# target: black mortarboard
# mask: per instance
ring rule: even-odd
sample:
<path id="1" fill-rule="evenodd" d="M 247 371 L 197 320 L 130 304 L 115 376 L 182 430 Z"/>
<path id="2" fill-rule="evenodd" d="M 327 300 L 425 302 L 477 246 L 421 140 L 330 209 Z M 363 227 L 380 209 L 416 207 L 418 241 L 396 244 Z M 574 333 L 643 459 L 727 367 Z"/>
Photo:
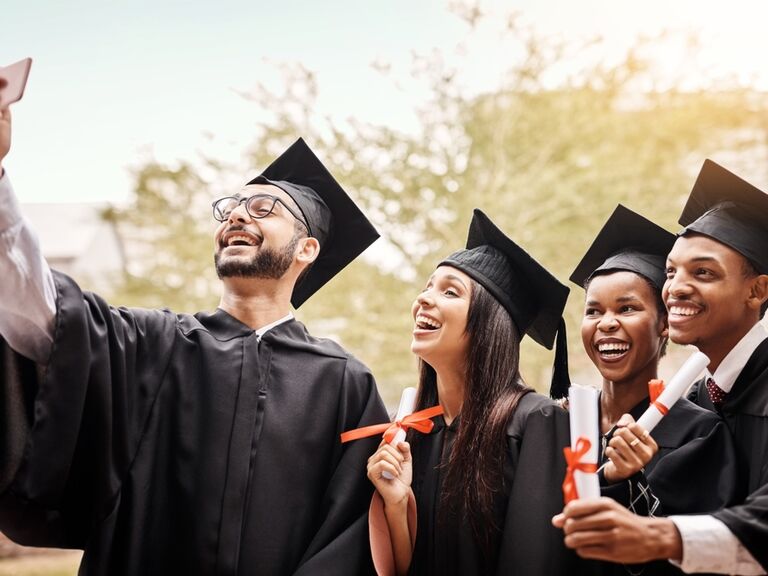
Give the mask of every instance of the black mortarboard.
<path id="1" fill-rule="evenodd" d="M 291 302 L 296 309 L 361 253 L 380 236 L 376 230 L 304 141 L 301 137 L 259 175 L 247 184 L 272 184 L 286 192 L 297 204 L 309 229 L 309 235 L 317 239 L 320 245 L 320 254 L 307 273 L 294 289 Z"/>
<path id="2" fill-rule="evenodd" d="M 624 270 L 639 274 L 648 280 L 661 292 L 666 278 L 666 258 L 675 242 L 676 236 L 635 212 L 619 204 L 604 225 L 570 277 L 571 281 L 583 287 L 592 277 L 601 273 Z"/>
<path id="3" fill-rule="evenodd" d="M 466 248 L 450 255 L 439 264 L 452 266 L 466 273 L 490 292 L 510 314 L 521 335 L 528 334 L 537 342 L 551 350 L 557 334 L 557 345 L 551 395 L 557 398 L 566 396 L 569 384 L 567 370 L 567 352 L 565 336 L 565 325 L 561 316 L 570 290 L 562 284 L 524 250 L 509 238 L 479 209 L 475 209 L 469 231 Z"/>
<path id="4" fill-rule="evenodd" d="M 708 236 L 732 248 L 750 260 L 760 274 L 768 274 L 768 206 L 768 195 L 711 160 L 705 160 L 678 223 L 686 227 L 678 235 L 684 235 L 688 232 L 694 232 Z"/>

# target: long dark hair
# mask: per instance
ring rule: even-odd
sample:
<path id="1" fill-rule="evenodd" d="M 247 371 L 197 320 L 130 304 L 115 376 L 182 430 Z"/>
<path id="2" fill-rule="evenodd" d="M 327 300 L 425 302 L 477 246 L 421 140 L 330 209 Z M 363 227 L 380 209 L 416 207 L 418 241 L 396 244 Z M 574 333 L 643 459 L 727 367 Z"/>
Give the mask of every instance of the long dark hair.
<path id="1" fill-rule="evenodd" d="M 460 424 L 452 450 L 448 458 L 443 485 L 442 504 L 469 518 L 475 536 L 484 548 L 489 548 L 495 536 L 500 530 L 493 513 L 494 496 L 504 489 L 503 469 L 507 453 L 506 430 L 511 415 L 521 397 L 530 390 L 521 379 L 519 371 L 520 334 L 510 315 L 488 291 L 473 280 L 466 330 L 468 341 L 464 396 L 460 417 Z M 436 371 L 421 359 L 418 408 L 433 406 L 438 403 Z"/>

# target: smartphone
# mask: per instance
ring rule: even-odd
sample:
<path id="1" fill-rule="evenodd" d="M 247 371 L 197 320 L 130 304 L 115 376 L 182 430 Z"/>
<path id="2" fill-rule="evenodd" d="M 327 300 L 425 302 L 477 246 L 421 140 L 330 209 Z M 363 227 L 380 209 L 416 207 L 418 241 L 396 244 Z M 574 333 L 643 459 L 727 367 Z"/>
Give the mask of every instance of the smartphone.
<path id="1" fill-rule="evenodd" d="M 25 58 L 25 59 L 5 67 L 0 67 L 0 108 L 4 108 L 17 101 L 22 98 L 32 62 L 31 58 Z"/>

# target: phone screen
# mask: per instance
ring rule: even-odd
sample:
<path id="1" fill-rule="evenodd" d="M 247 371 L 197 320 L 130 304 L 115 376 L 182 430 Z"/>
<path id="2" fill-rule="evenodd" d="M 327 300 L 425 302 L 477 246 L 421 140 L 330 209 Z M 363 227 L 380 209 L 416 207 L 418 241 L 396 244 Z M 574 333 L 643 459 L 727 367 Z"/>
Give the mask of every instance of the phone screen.
<path id="1" fill-rule="evenodd" d="M 27 58 L 6 67 L 0 67 L 0 107 L 4 108 L 17 101 L 22 98 L 32 62 L 31 58 Z"/>

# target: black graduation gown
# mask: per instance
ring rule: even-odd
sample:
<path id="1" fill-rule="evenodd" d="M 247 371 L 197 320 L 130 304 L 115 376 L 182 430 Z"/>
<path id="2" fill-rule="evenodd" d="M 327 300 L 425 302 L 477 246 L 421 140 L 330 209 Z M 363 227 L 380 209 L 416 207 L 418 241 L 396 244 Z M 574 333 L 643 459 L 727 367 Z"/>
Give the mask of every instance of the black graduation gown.
<path id="1" fill-rule="evenodd" d="M 731 434 L 721 418 L 682 397 L 653 430 L 652 435 L 660 449 L 642 471 L 626 481 L 608 485 L 601 472 L 601 495 L 611 497 L 638 514 L 658 516 L 712 512 L 735 501 L 738 491 L 736 468 L 736 457 Z M 646 575 L 681 574 L 683 572 L 667 561 L 655 561 L 640 565 L 625 565 L 605 563 L 599 571 L 603 574 L 642 574 Z M 629 412 L 635 420 L 639 419 L 651 401 L 646 397 Z M 606 462 L 602 452 L 613 434 L 602 436 L 600 462 Z"/>
<path id="2" fill-rule="evenodd" d="M 731 391 L 726 397 L 719 411 L 733 434 L 739 466 L 742 494 L 750 494 L 744 503 L 717 512 L 713 515 L 726 524 L 764 569 L 768 572 L 768 338 L 755 350 L 740 373 Z M 702 378 L 693 389 L 690 398 L 701 406 L 715 411 Z"/>
<path id="3" fill-rule="evenodd" d="M 440 494 L 442 483 L 441 465 L 445 465 L 460 424 L 458 417 L 447 427 L 441 417 L 437 418 L 432 433 L 412 438 L 414 475 L 412 485 L 417 504 L 418 527 L 415 547 L 409 573 L 414 576 L 487 575 L 528 575 L 585 573 L 578 568 L 586 563 L 563 545 L 563 532 L 551 526 L 551 517 L 563 510 L 563 499 L 561 487 L 565 472 L 563 448 L 569 444 L 568 415 L 549 399 L 538 394 L 528 393 L 521 400 L 511 418 L 507 431 L 508 447 L 503 486 L 495 500 L 494 521 L 501 529 L 488 553 L 476 540 L 469 521 L 460 519 L 457 514 L 441 509 Z"/>
<path id="4" fill-rule="evenodd" d="M 270 575 L 364 574 L 370 572 L 366 512 L 373 489 L 366 477 L 366 461 L 378 442 L 373 438 L 341 446 L 338 434 L 345 430 L 386 421 L 387 415 L 369 370 L 334 343 L 311 337 L 295 319 L 271 329 L 259 341 L 254 331 L 221 310 L 192 316 L 157 310 L 112 308 L 97 296 L 81 292 L 72 280 L 55 272 L 58 295 L 54 347 L 44 378 L 35 383 L 34 368 L 6 357 L 3 366 L 3 445 L 12 447 L 3 458 L 0 504 L 0 529 L 22 544 L 84 548 L 81 575 L 251 574 Z"/>

